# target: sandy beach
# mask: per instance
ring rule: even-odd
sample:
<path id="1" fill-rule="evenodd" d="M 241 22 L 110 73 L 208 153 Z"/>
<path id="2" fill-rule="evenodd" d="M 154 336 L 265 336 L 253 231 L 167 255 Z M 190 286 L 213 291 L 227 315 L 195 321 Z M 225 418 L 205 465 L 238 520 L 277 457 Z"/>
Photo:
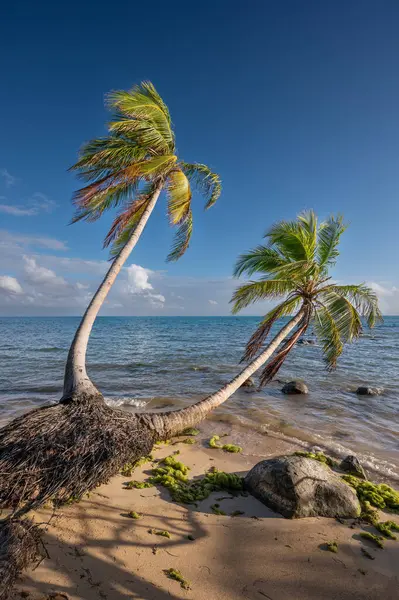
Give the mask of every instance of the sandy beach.
<path id="1" fill-rule="evenodd" d="M 52 515 L 51 509 L 44 509 L 35 515 L 36 522 L 49 522 L 43 539 L 48 555 L 37 568 L 24 573 L 17 586 L 13 598 L 89 600 L 101 599 L 118 600 L 129 598 L 148 600 L 182 599 L 313 600 L 325 598 L 340 600 L 393 600 L 399 597 L 398 561 L 399 557 L 399 542 L 387 540 L 382 551 L 359 537 L 360 527 L 350 528 L 351 521 L 340 523 L 334 519 L 314 518 L 287 521 L 250 496 L 231 497 L 228 493 L 214 493 L 195 508 L 173 503 L 166 488 L 125 489 L 123 485 L 129 478 L 118 475 L 77 504 L 62 508 Z M 194 445 L 179 444 L 159 447 L 154 454 L 158 459 L 180 449 L 179 459 L 191 468 L 190 476 L 202 475 L 212 466 L 225 471 L 243 474 L 262 458 L 294 452 L 297 448 L 293 442 L 268 435 L 253 434 L 224 424 L 207 421 L 201 425 L 201 432 Z M 226 441 L 239 444 L 244 448 L 242 454 L 232 454 L 208 448 L 207 443 L 212 433 L 229 433 Z M 179 570 L 190 583 L 190 590 L 182 589 L 177 581 L 169 579 L 164 571 L 171 568 Z M 135 470 L 133 479 L 146 480 L 151 466 L 147 464 Z M 326 543 L 333 540 L 338 542 L 338 552 L 334 554 L 325 549 Z M 214 514 L 211 507 L 216 501 L 227 516 Z M 151 533 L 152 529 L 170 532 L 170 539 Z M 143 516 L 139 519 L 128 518 L 128 511 L 135 511 Z M 363 546 L 375 560 L 367 558 L 361 551 Z M 231 517 L 232 511 L 243 511 L 242 515 Z"/>

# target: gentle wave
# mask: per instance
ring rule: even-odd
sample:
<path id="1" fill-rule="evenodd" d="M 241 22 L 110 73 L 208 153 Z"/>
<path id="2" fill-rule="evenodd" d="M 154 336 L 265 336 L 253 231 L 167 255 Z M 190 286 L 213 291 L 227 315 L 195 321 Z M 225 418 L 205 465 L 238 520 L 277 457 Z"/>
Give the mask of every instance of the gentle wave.
<path id="1" fill-rule="evenodd" d="M 148 401 L 143 399 L 127 397 L 120 397 L 116 398 L 108 397 L 104 397 L 106 404 L 112 407 L 119 407 L 126 406 L 138 408 L 143 408 L 147 405 Z"/>

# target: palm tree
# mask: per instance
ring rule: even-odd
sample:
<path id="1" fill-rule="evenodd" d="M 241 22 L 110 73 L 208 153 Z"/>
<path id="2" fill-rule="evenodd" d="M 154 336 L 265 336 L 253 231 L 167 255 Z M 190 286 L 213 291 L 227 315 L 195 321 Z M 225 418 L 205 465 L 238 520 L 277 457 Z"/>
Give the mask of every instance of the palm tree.
<path id="1" fill-rule="evenodd" d="M 65 372 L 63 400 L 81 396 L 95 396 L 100 394 L 86 373 L 86 353 L 89 336 L 96 317 L 115 279 L 138 241 L 163 189 L 166 191 L 168 201 L 167 210 L 170 224 L 178 228 L 168 260 L 175 261 L 183 255 L 189 245 L 193 224 L 191 205 L 193 186 L 206 197 L 206 210 L 215 203 L 221 192 L 220 177 L 203 164 L 183 162 L 177 155 L 174 133 L 168 108 L 150 82 L 143 82 L 130 90 L 112 92 L 107 99 L 114 116 L 109 125 L 109 136 L 87 142 L 81 150 L 79 159 L 72 168 L 88 184 L 75 193 L 74 200 L 77 208 L 73 223 L 83 219 L 91 222 L 100 218 L 105 211 L 118 207 L 119 211 L 105 239 L 104 246 L 111 246 L 112 264 L 92 299 L 78 328 L 69 351 Z"/>
<path id="2" fill-rule="evenodd" d="M 364 284 L 352 285 L 339 285 L 331 281 L 329 273 L 339 254 L 338 245 L 346 227 L 341 216 L 331 217 L 324 222 L 319 223 L 315 212 L 311 211 L 298 216 L 296 221 L 276 223 L 265 235 L 269 243 L 255 248 L 248 253 L 240 256 L 236 264 L 234 274 L 240 276 L 245 273 L 249 276 L 257 274 L 261 278 L 238 287 L 233 297 L 233 313 L 237 313 L 244 308 L 258 300 L 283 300 L 265 315 L 257 329 L 248 342 L 243 360 L 250 360 L 256 355 L 266 339 L 273 324 L 280 318 L 294 314 L 296 319 L 300 316 L 297 329 L 263 370 L 260 381 L 261 385 L 268 383 L 277 373 L 291 349 L 311 324 L 320 344 L 328 370 L 334 369 L 346 343 L 357 339 L 362 331 L 362 316 L 371 328 L 382 319 L 376 294 Z"/>

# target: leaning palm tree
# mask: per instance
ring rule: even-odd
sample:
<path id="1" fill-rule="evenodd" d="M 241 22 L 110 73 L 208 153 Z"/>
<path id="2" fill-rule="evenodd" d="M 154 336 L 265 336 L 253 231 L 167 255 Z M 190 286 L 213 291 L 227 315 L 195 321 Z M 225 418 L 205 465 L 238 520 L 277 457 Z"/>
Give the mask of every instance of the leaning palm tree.
<path id="1" fill-rule="evenodd" d="M 235 267 L 235 275 L 259 276 L 257 280 L 248 282 L 237 289 L 232 298 L 234 314 L 259 300 L 281 300 L 264 317 L 248 343 L 242 361 L 252 360 L 259 352 L 277 320 L 290 314 L 291 318 L 278 335 L 279 343 L 285 340 L 271 360 L 266 365 L 261 373 L 260 384 L 265 385 L 275 376 L 292 348 L 311 324 L 320 344 L 328 371 L 335 369 L 345 344 L 358 338 L 362 331 L 362 316 L 370 328 L 382 319 L 376 294 L 364 284 L 350 285 L 340 285 L 332 281 L 329 273 L 339 254 L 338 248 L 340 239 L 346 228 L 341 215 L 319 223 L 316 215 L 311 211 L 298 216 L 297 221 L 276 223 L 266 234 L 268 245 L 261 245 L 239 257 Z M 267 347 L 263 352 L 264 358 L 268 351 Z"/>
<path id="2" fill-rule="evenodd" d="M 105 239 L 104 245 L 111 248 L 112 264 L 86 310 L 72 343 L 66 363 L 63 399 L 67 400 L 81 396 L 95 396 L 100 394 L 86 373 L 86 352 L 90 333 L 97 315 L 118 274 L 138 241 L 163 189 L 168 197 L 167 211 L 170 224 L 177 227 L 175 241 L 167 260 L 174 261 L 181 257 L 189 246 L 193 223 L 191 204 L 193 186 L 206 197 L 206 210 L 215 203 L 221 192 L 220 177 L 203 164 L 187 163 L 178 158 L 174 133 L 168 108 L 151 83 L 145 82 L 128 91 L 115 91 L 108 96 L 108 104 L 113 114 L 108 137 L 92 140 L 83 146 L 79 159 L 72 168 L 87 184 L 75 194 L 76 213 L 73 222 L 81 220 L 96 221 L 109 209 L 120 209 Z"/>

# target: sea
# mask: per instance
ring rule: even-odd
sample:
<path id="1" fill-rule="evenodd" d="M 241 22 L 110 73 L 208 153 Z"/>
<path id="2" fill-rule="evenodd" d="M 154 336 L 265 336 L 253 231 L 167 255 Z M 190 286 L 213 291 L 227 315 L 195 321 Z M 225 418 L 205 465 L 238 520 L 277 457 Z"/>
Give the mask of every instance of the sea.
<path id="1" fill-rule="evenodd" d="M 370 331 L 366 329 L 360 340 L 346 347 L 335 372 L 325 370 L 320 347 L 316 344 L 296 345 L 274 381 L 261 390 L 256 387 L 240 389 L 210 417 L 263 434 L 293 438 L 305 447 L 315 446 L 340 456 L 354 452 L 368 468 L 399 482 L 399 317 L 385 317 L 383 324 Z M 239 362 L 247 341 L 259 322 L 257 317 L 100 317 L 96 320 L 90 340 L 87 357 L 88 373 L 110 404 L 131 411 L 168 409 L 185 406 L 215 391 L 237 374 L 242 367 Z M 79 322 L 79 317 L 0 318 L 0 425 L 30 409 L 58 400 L 61 394 L 64 368 L 69 346 Z M 307 395 L 286 396 L 280 391 L 285 381 L 303 380 L 310 390 Z M 370 386 L 378 389 L 378 396 L 360 396 L 355 393 L 358 386 Z M 277 322 L 275 330 L 283 324 Z"/>

